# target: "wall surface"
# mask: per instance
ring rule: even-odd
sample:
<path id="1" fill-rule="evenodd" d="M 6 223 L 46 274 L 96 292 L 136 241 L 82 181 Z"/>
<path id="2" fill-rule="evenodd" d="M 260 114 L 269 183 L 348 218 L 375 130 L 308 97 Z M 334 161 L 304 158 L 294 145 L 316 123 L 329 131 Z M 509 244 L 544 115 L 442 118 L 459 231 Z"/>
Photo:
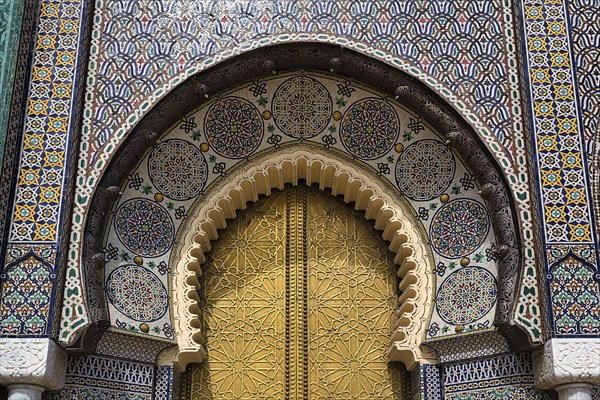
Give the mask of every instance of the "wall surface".
<path id="1" fill-rule="evenodd" d="M 170 92 L 188 78 L 243 53 L 280 43 L 323 42 L 364 53 L 411 75 L 436 93 L 472 126 L 506 177 L 519 221 L 523 268 L 514 319 L 537 345 L 549 338 L 596 337 L 600 324 L 597 236 L 588 169 L 600 135 L 600 3 L 596 0 L 463 0 L 443 1 L 189 0 L 108 0 L 30 1 L 8 0 L 0 3 L 0 221 L 0 250 L 5 253 L 0 270 L 0 336 L 57 336 L 62 346 L 74 345 L 91 319 L 86 304 L 82 254 L 86 218 L 103 173 L 137 123 Z M 177 223 L 192 205 L 189 185 L 167 195 L 149 169 L 151 152 L 122 189 L 126 194 L 108 218 L 114 231 L 106 238 L 107 286 L 127 306 L 111 308 L 114 326 L 130 333 L 128 339 L 113 337 L 120 350 L 99 355 L 71 357 L 66 386 L 62 392 L 45 394 L 46 398 L 152 398 L 154 391 L 169 393 L 174 371 L 154 367 L 157 350 L 173 337 L 170 317 L 166 312 L 147 325 L 145 312 L 154 311 L 151 319 L 168 307 L 168 257 L 160 252 L 160 235 L 154 237 L 149 250 L 119 235 L 119 218 L 125 223 L 152 207 L 161 209 L 149 219 L 174 238 Z M 480 298 L 478 313 L 463 323 L 461 310 L 453 306 L 454 286 L 472 286 L 488 276 L 487 295 L 494 291 L 494 239 L 488 228 L 472 233 L 478 244 L 472 248 L 464 237 L 461 250 L 448 256 L 450 245 L 442 229 L 433 245 L 440 296 L 428 325 L 429 340 L 451 335 L 459 325 L 468 331 L 487 331 L 492 320 L 494 301 Z M 450 361 L 440 367 L 422 367 L 417 394 L 443 392 L 448 399 L 521 398 L 552 399 L 555 394 L 534 389 L 529 356 L 508 354 L 504 348 L 475 361 Z M 441 139 L 430 129 L 426 139 L 417 116 L 403 115 L 402 135 L 374 159 L 332 140 L 353 107 L 351 85 L 339 81 L 325 90 L 341 119 L 331 117 L 315 137 L 323 144 L 360 159 L 401 191 L 402 181 L 396 174 L 404 153 L 417 151 L 421 141 Z M 169 161 L 193 151 L 205 164 L 189 166 L 188 175 L 206 187 L 234 162 L 226 137 L 210 136 L 210 126 L 229 121 L 206 121 L 207 109 L 173 126 L 173 137 L 157 144 L 167 149 L 154 162 L 163 172 L 171 167 Z M 441 183 L 443 176 L 431 176 L 428 195 L 413 194 L 412 206 L 425 231 L 435 230 L 435 218 L 456 219 L 475 214 L 479 188 L 453 154 L 454 175 Z M 294 138 L 293 125 L 277 126 L 263 98 L 270 102 L 282 81 L 271 87 L 245 87 L 245 94 L 228 93 L 237 103 L 253 106 L 261 140 L 245 157 Z M 133 361 L 138 356 L 123 349 L 132 336 L 146 331 L 165 340 L 153 350 L 151 359 Z M 142 266 L 155 302 L 131 305 L 126 288 L 138 284 Z M 429 196 L 437 181 L 443 193 Z M 380 116 L 386 102 L 378 99 Z M 448 171 L 449 161 L 439 169 Z M 93 9 L 93 20 L 85 17 Z"/>
<path id="2" fill-rule="evenodd" d="M 143 115 L 171 89 L 188 77 L 237 54 L 272 44 L 299 41 L 316 41 L 336 44 L 368 54 L 416 77 L 438 93 L 462 114 L 478 133 L 504 172 L 516 201 L 522 231 L 524 274 L 520 290 L 521 300 L 515 317 L 535 341 L 541 340 L 541 310 L 539 304 L 529 188 L 516 54 L 515 30 L 511 5 L 501 1 L 405 2 L 356 1 L 334 2 L 303 1 L 163 2 L 134 1 L 130 2 L 98 1 L 96 5 L 81 151 L 77 182 L 79 188 L 76 200 L 66 293 L 66 305 L 60 340 L 70 344 L 76 337 L 75 325 L 80 326 L 88 320 L 80 298 L 69 293 L 83 292 L 81 280 L 81 248 L 77 239 L 81 237 L 85 217 L 99 178 L 124 137 Z"/>

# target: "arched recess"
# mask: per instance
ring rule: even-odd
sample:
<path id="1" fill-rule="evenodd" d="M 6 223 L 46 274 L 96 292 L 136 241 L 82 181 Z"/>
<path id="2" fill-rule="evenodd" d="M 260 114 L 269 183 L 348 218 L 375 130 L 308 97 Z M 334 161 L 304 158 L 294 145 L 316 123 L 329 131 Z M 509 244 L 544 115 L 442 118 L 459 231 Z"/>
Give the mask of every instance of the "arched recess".
<path id="1" fill-rule="evenodd" d="M 516 213 L 504 178 L 499 167 L 471 127 L 438 96 L 428 91 L 414 79 L 389 66 L 352 51 L 322 44 L 303 44 L 263 48 L 228 61 L 188 80 L 173 91 L 138 124 L 111 162 L 93 198 L 84 233 L 83 268 L 86 287 L 86 300 L 91 323 L 83 328 L 84 334 L 79 344 L 81 348 L 93 348 L 95 339 L 106 326 L 108 315 L 105 302 L 102 275 L 103 262 L 102 243 L 106 228 L 106 216 L 114 201 L 119 198 L 119 189 L 144 155 L 164 131 L 216 94 L 240 84 L 281 72 L 305 69 L 330 73 L 359 82 L 399 101 L 437 130 L 464 160 L 481 185 L 481 197 L 485 198 L 490 212 L 498 249 L 498 299 L 494 323 L 507 338 L 513 349 L 525 349 L 532 343 L 526 332 L 514 322 L 513 314 L 518 295 L 518 284 L 521 274 L 519 240 L 515 227 Z"/>
<path id="2" fill-rule="evenodd" d="M 174 268 L 172 286 L 174 326 L 179 351 L 176 364 L 182 371 L 189 362 L 198 362 L 204 358 L 200 326 L 198 319 L 198 279 L 205 259 L 204 255 L 211 247 L 210 241 L 218 237 L 218 229 L 226 228 L 226 220 L 235 218 L 236 210 L 245 209 L 247 203 L 257 201 L 259 195 L 270 195 L 272 188 L 283 189 L 286 183 L 296 184 L 303 179 L 308 185 L 317 183 L 321 189 L 331 189 L 333 195 L 343 195 L 345 203 L 355 202 L 355 209 L 365 211 L 365 218 L 375 220 L 375 228 L 382 231 L 382 237 L 390 243 L 390 251 L 396 253 L 394 261 L 399 267 L 397 273 L 401 279 L 396 328 L 390 339 L 390 347 L 388 354 L 390 361 L 402 361 L 410 370 L 420 363 L 434 362 L 435 358 L 429 350 L 420 347 L 422 336 L 433 299 L 432 256 L 428 254 L 427 237 L 420 229 L 410 207 L 379 182 L 376 177 L 351 165 L 332 155 L 319 152 L 314 149 L 284 150 L 252 162 L 213 189 L 207 199 L 198 205 L 181 230 L 183 236 L 178 238 L 172 259 Z"/>

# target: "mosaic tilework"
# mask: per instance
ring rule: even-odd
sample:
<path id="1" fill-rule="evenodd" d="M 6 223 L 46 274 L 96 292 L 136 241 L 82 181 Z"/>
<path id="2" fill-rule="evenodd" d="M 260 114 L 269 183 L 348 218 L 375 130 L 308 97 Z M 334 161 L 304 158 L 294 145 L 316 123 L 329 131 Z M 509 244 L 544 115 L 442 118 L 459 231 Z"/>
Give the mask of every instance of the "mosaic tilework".
<path id="1" fill-rule="evenodd" d="M 57 241 L 57 227 L 61 204 L 61 195 L 64 176 L 65 154 L 68 141 L 68 130 L 73 93 L 73 89 L 81 11 L 80 3 L 76 1 L 45 1 L 41 8 L 37 45 L 34 54 L 31 88 L 28 100 L 25 133 L 21 153 L 21 162 L 15 203 L 13 223 L 10 235 L 10 242 L 28 242 Z"/>
<path id="2" fill-rule="evenodd" d="M 442 374 L 445 399 L 507 399 L 556 399 L 555 392 L 542 392 L 533 386 L 533 374 L 531 360 L 529 354 L 517 355 L 510 354 L 504 356 L 468 362 L 453 364 L 444 366 Z"/>
<path id="3" fill-rule="evenodd" d="M 586 154 L 588 161 L 591 160 L 594 135 L 598 135 L 600 127 L 599 121 L 600 115 L 600 31 L 598 27 L 598 15 L 600 15 L 600 3 L 592 0 L 567 0 L 570 28 L 571 44 L 573 51 L 573 62 L 575 67 L 578 89 L 577 93 L 582 117 L 583 132 L 586 140 Z"/>
<path id="4" fill-rule="evenodd" d="M 438 295 L 436 305 L 441 318 L 446 322 L 453 325 L 466 325 L 475 322 L 488 313 L 493 306 L 496 300 L 496 290 L 497 284 L 496 279 L 490 272 L 483 268 L 477 267 L 466 267 L 450 274 L 442 283 L 438 291 Z"/>
<path id="5" fill-rule="evenodd" d="M 0 275 L 0 280 L 3 284 L 2 299 L 0 303 L 0 329 L 9 334 L 26 334 L 37 335 L 45 333 L 49 322 L 47 318 L 54 294 L 54 285 L 57 278 L 52 265 L 46 261 L 55 259 L 57 250 L 56 245 L 49 244 L 28 245 L 22 244 L 10 246 L 5 255 L 5 267 Z"/>
<path id="6" fill-rule="evenodd" d="M 156 375 L 154 393 L 154 398 L 164 400 L 177 400 L 180 398 L 181 374 L 172 366 L 158 366 L 156 370 Z"/>
<path id="7" fill-rule="evenodd" d="M 526 290 L 522 291 L 518 308 L 514 318 L 523 326 L 530 326 L 531 315 L 540 315 L 536 326 L 542 331 L 537 334 L 546 338 L 550 330 L 549 326 L 549 311 L 548 300 L 541 290 L 536 289 L 537 293 Z M 513 2 L 515 12 L 516 38 L 518 45 L 516 49 L 521 65 L 519 69 L 519 89 L 526 106 L 522 107 L 522 117 L 525 124 L 525 131 L 531 134 L 532 128 L 531 108 L 527 106 L 529 98 L 529 87 L 525 84 L 528 80 L 528 74 L 524 62 L 526 58 L 524 44 L 526 39 L 523 21 L 522 2 Z M 543 233 L 541 218 L 536 217 L 531 219 L 533 228 L 531 232 L 534 249 L 527 249 L 526 252 L 531 252 L 528 256 L 535 257 L 534 265 L 525 267 L 523 279 L 529 281 L 536 276 L 539 288 L 543 285 L 545 268 L 544 260 L 539 257 L 539 250 L 543 245 Z M 535 150 L 530 136 L 528 136 L 528 143 L 526 147 L 525 157 L 530 166 L 528 173 L 530 182 L 537 182 L 537 172 L 534 167 L 537 163 Z M 530 208 L 528 212 L 535 216 L 541 215 L 541 205 L 539 201 L 539 193 L 535 185 L 530 188 L 532 199 Z M 529 234 L 524 230 L 524 235 Z M 532 294 L 537 294 L 538 299 Z M 539 311 L 534 309 L 539 307 Z"/>
<path id="8" fill-rule="evenodd" d="M 424 364 L 420 366 L 421 375 L 422 399 L 442 399 L 442 379 L 440 375 L 440 368 L 435 365 Z"/>
<path id="9" fill-rule="evenodd" d="M 23 257 L 12 263 L 7 264 L 0 276 L 0 280 L 3 281 L 2 300 L 0 304 L 0 329 L 5 334 L 26 334 L 37 335 L 46 333 L 48 323 L 47 319 L 53 294 L 53 288 L 56 276 L 53 271 L 53 267 L 31 251 Z M 41 255 L 53 256 L 54 251 L 49 249 Z"/>
<path id="10" fill-rule="evenodd" d="M 150 364 L 142 364 L 95 356 L 82 356 L 78 357 L 70 357 L 64 389 L 58 391 L 45 393 L 44 398 L 49 400 L 94 399 L 125 399 L 148 400 L 152 399 L 155 370 L 154 366 Z"/>
<path id="11" fill-rule="evenodd" d="M 75 399 L 82 400 L 93 400 L 97 399 L 110 400 L 121 400 L 125 399 L 130 400 L 148 400 L 152 398 L 150 396 L 124 391 L 120 391 L 75 385 L 67 385 L 59 391 L 47 391 L 42 394 L 42 400 L 71 400 Z"/>
<path id="12" fill-rule="evenodd" d="M 465 2 L 417 3 L 392 2 L 384 8 L 378 4 L 355 1 L 325 3 L 316 1 L 234 1 L 225 3 L 206 1 L 183 3 L 175 1 L 148 3 L 139 0 L 123 5 L 115 1 L 104 1 L 99 4 L 97 14 L 102 22 L 98 27 L 97 57 L 94 61 L 94 99 L 92 124 L 96 133 L 88 151 L 93 165 L 94 154 L 135 109 L 154 90 L 187 68 L 223 50 L 270 35 L 298 32 L 327 32 L 345 38 L 352 38 L 364 43 L 373 43 L 379 51 L 391 54 L 431 76 L 435 76 L 458 97 L 462 97 L 484 117 L 503 147 L 510 147 L 513 139 L 510 129 L 509 87 L 504 49 L 506 10 L 501 3 L 469 1 Z M 121 94 L 137 82 L 142 83 L 129 99 Z M 138 37 L 146 37 L 150 42 L 132 46 L 122 46 Z M 168 48 L 159 45 L 170 41 L 180 43 Z M 442 37 L 433 37 L 431 31 L 439 31 Z M 468 40 L 456 40 L 459 36 Z M 487 75 L 493 69 L 494 76 Z M 108 23 L 119 20 L 118 24 Z"/>
<path id="13" fill-rule="evenodd" d="M 144 322 L 153 321 L 163 316 L 167 310 L 169 297 L 166 288 L 155 274 L 143 268 L 136 265 L 124 265 L 112 271 L 106 282 L 106 287 L 107 295 L 112 304 L 122 313 L 127 313 L 133 320 Z"/>
<path id="14" fill-rule="evenodd" d="M 155 363 L 160 352 L 174 344 L 169 341 L 152 340 L 147 337 L 136 336 L 115 332 L 109 329 L 102 336 L 97 345 L 96 350 L 97 354 L 111 357 L 115 357 L 149 363 Z"/>
<path id="15" fill-rule="evenodd" d="M 563 1 L 525 1 L 525 25 L 529 76 L 532 94 L 533 126 L 539 161 L 539 178 L 545 228 L 545 240 L 547 244 L 562 243 L 592 243 L 590 212 L 589 208 L 590 200 L 583 166 L 581 137 L 578 130 L 577 107 L 571 70 L 570 50 L 566 29 L 565 11 Z"/>
<path id="16" fill-rule="evenodd" d="M 297 41 L 317 41 L 334 43 L 372 55 L 412 74 L 441 93 L 479 131 L 511 182 L 524 232 L 526 274 L 520 290 L 527 303 L 525 320 L 533 321 L 529 327 L 533 340 L 539 340 L 540 334 L 535 263 L 533 255 L 527 170 L 516 65 L 511 5 L 501 1 L 398 2 L 370 3 L 355 0 L 342 2 L 296 1 L 249 1 L 180 3 L 176 1 L 148 3 L 133 1 L 126 4 L 110 0 L 97 2 L 95 32 L 93 38 L 87 105 L 80 166 L 78 176 L 79 194 L 76 199 L 72 239 L 75 244 L 81 236 L 85 212 L 97 181 L 109 158 L 130 128 L 168 91 L 189 76 L 236 54 L 270 44 Z M 81 310 L 81 300 L 67 293 L 81 290 L 79 248 L 76 244 L 71 247 L 65 310 Z M 63 326 L 61 337 L 68 342 L 74 339 L 73 327 Z M 67 316 L 79 326 L 86 321 L 85 313 Z M 166 49 L 161 43 L 176 43 Z M 147 39 L 136 42 L 139 36 Z"/>
<path id="17" fill-rule="evenodd" d="M 156 398 L 168 400 L 172 400 L 172 395 L 170 390 L 172 383 L 172 378 L 173 366 L 158 366 L 156 372 L 156 377 L 155 381 L 154 394 Z"/>
<path id="18" fill-rule="evenodd" d="M 17 148 L 20 142 L 22 128 L 23 100 L 26 94 L 30 49 L 33 37 L 30 33 L 33 29 L 37 8 L 34 0 L 25 0 L 23 1 L 4 1 L 0 6 L 0 19 L 4 19 L 0 23 L 0 194 L 0 222 L 0 261 L 2 258 L 8 232 L 7 216 L 11 211 L 12 199 L 9 194 L 15 178 L 15 168 L 18 158 Z"/>
<path id="19" fill-rule="evenodd" d="M 435 350 L 438 362 L 443 363 L 447 363 L 460 360 L 465 360 L 476 359 L 499 354 L 510 353 L 506 339 L 498 332 L 491 331 L 436 341 L 425 341 L 425 345 Z"/>
<path id="20" fill-rule="evenodd" d="M 393 189 L 400 190 L 400 182 L 419 181 L 423 187 L 433 186 L 435 190 L 420 190 L 418 200 L 410 200 L 416 217 L 430 236 L 440 291 L 427 335 L 431 338 L 491 328 L 497 296 L 497 252 L 488 209 L 478 193 L 480 189 L 475 177 L 432 128 L 398 103 L 356 83 L 331 75 L 302 72 L 277 75 L 243 85 L 213 98 L 182 119 L 149 150 L 123 184 L 121 198 L 113 204 L 107 225 L 109 230 L 103 250 L 107 263 L 105 267 L 105 286 L 108 296 L 111 321 L 119 329 L 172 339 L 170 314 L 165 312 L 168 299 L 170 250 L 178 230 L 197 202 L 182 190 L 188 173 L 180 177 L 177 160 L 192 158 L 199 151 L 204 154 L 200 160 L 208 160 L 208 170 L 198 187 L 208 189 L 230 172 L 243 166 L 246 160 L 276 151 L 283 146 L 307 145 L 342 156 L 377 175 Z M 285 107 L 296 110 L 308 105 L 303 95 L 306 86 L 291 86 L 297 79 L 323 90 L 317 92 L 317 106 L 311 105 L 327 123 L 313 121 L 300 132 L 297 128 L 300 116 L 282 114 L 276 98 L 283 91 L 287 91 Z M 412 148 L 421 149 L 419 166 L 399 161 L 404 152 Z M 444 177 L 421 172 L 439 167 L 442 159 L 450 164 Z M 377 135 L 367 135 L 378 126 L 387 126 Z"/>
<path id="21" fill-rule="evenodd" d="M 531 399 L 538 400 L 557 400 L 558 398 L 555 392 L 549 391 L 541 391 L 532 385 L 506 385 L 508 386 L 495 388 L 469 391 L 468 392 L 454 393 L 445 395 L 444 399 L 449 400 L 485 400 L 494 399 L 517 400 L 527 400 Z"/>
<path id="22" fill-rule="evenodd" d="M 573 256 L 569 256 L 555 265 L 549 270 L 548 283 L 554 313 L 554 332 L 558 335 L 584 334 L 597 336 L 600 329 L 600 291 L 594 279 L 595 267 Z"/>
<path id="23" fill-rule="evenodd" d="M 593 248 L 595 241 L 592 222 L 591 202 L 585 167 L 583 135 L 579 119 L 575 90 L 576 83 L 572 73 L 571 47 L 568 36 L 565 5 L 562 0 L 540 1 L 524 1 L 523 17 L 526 40 L 526 59 L 530 89 L 533 130 L 538 159 L 539 185 L 547 259 L 555 258 L 554 253 L 563 251 L 565 246 L 570 247 L 585 244 Z M 582 310 L 577 310 L 577 304 L 567 308 L 555 297 L 569 294 L 560 290 L 551 291 L 552 310 L 564 322 L 564 313 L 575 313 L 594 314 L 593 309 L 589 305 Z M 562 283 L 570 285 L 585 285 L 590 292 L 598 291 L 598 283 L 583 280 L 576 274 L 571 274 L 572 281 Z M 589 335 L 581 329 L 569 327 L 570 334 Z M 553 336 L 568 335 L 553 325 Z M 567 265 L 560 267 L 548 265 L 548 270 L 571 268 Z M 596 253 L 591 257 L 596 260 Z M 555 314 L 553 320 L 558 321 Z"/>
<path id="24" fill-rule="evenodd" d="M 6 134 L 12 94 L 13 80 L 18 53 L 18 49 L 22 23 L 24 2 L 19 0 L 11 0 L 0 3 L 0 162 L 4 151 L 5 134 Z"/>
<path id="25" fill-rule="evenodd" d="M 77 118 L 71 115 L 75 93 L 80 45 L 80 37 L 84 10 L 80 1 L 43 1 L 40 5 L 40 12 L 37 23 L 37 40 L 32 55 L 32 65 L 20 157 L 20 161 L 7 252 L 11 253 L 21 246 L 40 244 L 56 247 L 60 242 L 59 230 L 61 213 L 70 209 L 63 200 L 69 186 L 68 171 L 74 160 L 67 151 L 73 139 L 68 136 L 71 129 L 75 129 Z M 53 251 L 51 259 L 39 253 L 35 255 L 51 268 L 50 279 L 61 281 L 63 268 L 59 268 L 55 265 L 57 252 Z M 53 313 L 52 301 L 46 313 L 54 316 L 54 325 L 44 320 L 39 323 L 45 327 L 45 331 L 36 331 L 36 334 L 55 333 L 57 313 Z M 3 292 L 13 284 L 8 274 L 8 279 L 3 282 Z M 25 329 L 14 334 L 32 334 Z M 23 301 L 36 301 L 24 296 Z M 57 270 L 62 272 L 57 277 L 53 275 Z M 39 317 L 47 320 L 49 315 Z M 62 249 L 67 241 L 62 241 Z M 1 305 L 6 303 L 4 296 Z"/>

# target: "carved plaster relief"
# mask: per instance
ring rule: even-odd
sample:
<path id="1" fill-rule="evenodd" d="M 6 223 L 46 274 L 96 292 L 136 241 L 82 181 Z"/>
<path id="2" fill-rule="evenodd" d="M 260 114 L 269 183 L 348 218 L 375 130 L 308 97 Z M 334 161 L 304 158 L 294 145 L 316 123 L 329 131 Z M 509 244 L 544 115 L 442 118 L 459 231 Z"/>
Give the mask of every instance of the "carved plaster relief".
<path id="1" fill-rule="evenodd" d="M 600 338 L 585 339 L 579 338 L 560 339 L 554 338 L 545 343 L 544 349 L 533 353 L 535 384 L 542 389 L 549 389 L 561 385 L 572 383 L 587 383 L 597 385 L 600 383 Z"/>
<path id="2" fill-rule="evenodd" d="M 0 338 L 0 384 L 8 386 L 23 383 L 33 385 L 38 385 L 50 390 L 58 390 L 64 385 L 67 365 L 67 354 L 63 349 L 50 339 L 46 338 Z"/>

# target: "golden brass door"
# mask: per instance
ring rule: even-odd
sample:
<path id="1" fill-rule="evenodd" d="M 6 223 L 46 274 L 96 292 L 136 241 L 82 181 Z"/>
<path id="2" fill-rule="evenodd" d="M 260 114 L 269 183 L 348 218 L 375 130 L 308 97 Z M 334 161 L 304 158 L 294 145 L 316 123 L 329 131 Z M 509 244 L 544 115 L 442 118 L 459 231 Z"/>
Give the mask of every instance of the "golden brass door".
<path id="1" fill-rule="evenodd" d="M 397 297 L 395 268 L 386 244 L 362 214 L 328 193 L 299 185 L 276 193 L 250 206 L 222 231 L 203 268 L 201 313 L 207 359 L 189 368 L 183 385 L 187 398 L 198 399 L 401 399 L 401 369 L 387 363 L 384 357 L 394 322 L 393 313 Z"/>

